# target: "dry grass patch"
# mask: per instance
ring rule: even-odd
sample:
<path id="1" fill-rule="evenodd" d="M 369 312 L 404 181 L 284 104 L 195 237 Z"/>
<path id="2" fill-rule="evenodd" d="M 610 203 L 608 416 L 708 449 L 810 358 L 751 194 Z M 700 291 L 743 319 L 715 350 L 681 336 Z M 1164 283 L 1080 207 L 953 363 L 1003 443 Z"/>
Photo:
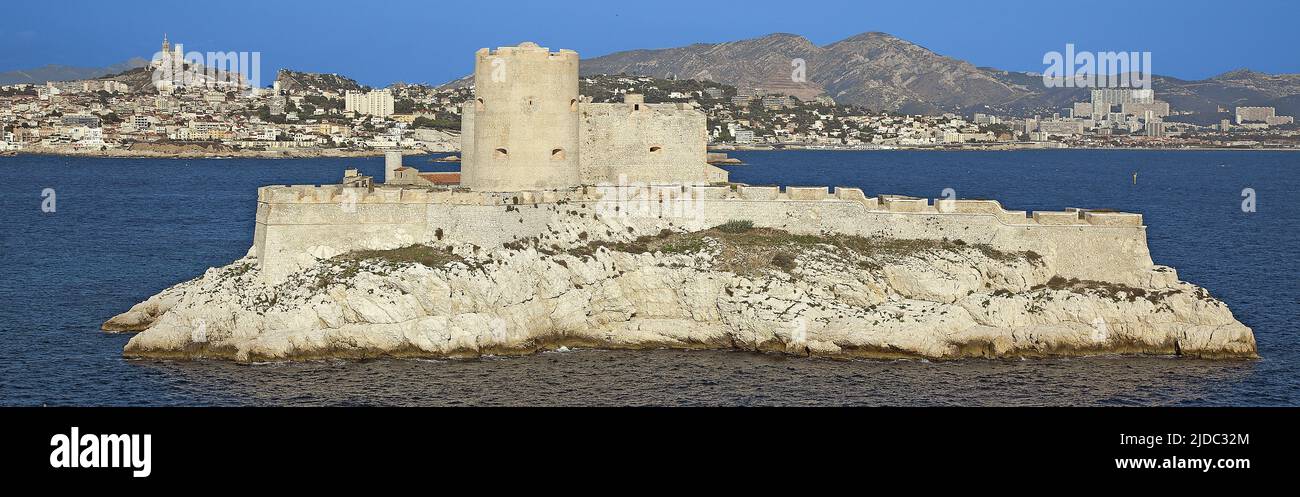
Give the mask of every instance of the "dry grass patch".
<path id="1" fill-rule="evenodd" d="M 365 270 L 375 274 L 386 275 L 393 265 L 417 264 L 431 268 L 438 268 L 453 262 L 460 262 L 465 259 L 452 253 L 450 249 L 417 244 L 400 248 L 387 250 L 361 250 L 344 253 L 329 259 L 329 264 L 317 272 L 313 284 L 314 289 L 323 289 L 335 284 L 350 286 L 353 278 L 363 270 L 362 262 L 379 263 L 368 265 Z"/>
<path id="2" fill-rule="evenodd" d="M 437 268 L 452 262 L 462 261 L 462 258 L 452 253 L 449 249 L 416 244 L 396 249 L 386 250 L 363 250 L 350 252 L 339 255 L 330 260 L 335 261 L 353 261 L 376 260 L 399 264 L 406 263 L 413 263 L 432 268 Z"/>
<path id="3" fill-rule="evenodd" d="M 1060 276 L 1054 276 L 1047 283 L 1030 288 L 1034 291 L 1040 291 L 1045 289 L 1070 291 L 1070 292 L 1107 298 L 1115 302 L 1134 302 L 1141 298 L 1157 305 L 1166 297 L 1179 293 L 1177 289 L 1171 289 L 1158 291 L 1154 290 L 1150 291 L 1118 283 L 1089 280 L 1082 280 L 1075 278 L 1066 279 Z"/>
<path id="4" fill-rule="evenodd" d="M 879 268 L 878 261 L 920 255 L 931 252 L 957 252 L 975 250 L 992 259 L 1004 262 L 1020 260 L 1037 261 L 1042 257 L 1032 252 L 1004 252 L 984 244 L 968 244 L 959 240 L 930 240 L 865 237 L 839 234 L 821 235 L 804 235 L 771 228 L 757 228 L 749 221 L 731 221 L 716 227 L 696 232 L 680 233 L 664 230 L 658 234 L 643 236 L 629 242 L 594 242 L 572 250 L 573 255 L 590 255 L 601 246 L 614 251 L 634 253 L 692 254 L 715 248 L 720 252 L 715 264 L 718 269 L 745 275 L 774 268 L 791 273 L 797 266 L 797 257 L 814 249 L 829 252 L 852 261 L 864 269 Z"/>

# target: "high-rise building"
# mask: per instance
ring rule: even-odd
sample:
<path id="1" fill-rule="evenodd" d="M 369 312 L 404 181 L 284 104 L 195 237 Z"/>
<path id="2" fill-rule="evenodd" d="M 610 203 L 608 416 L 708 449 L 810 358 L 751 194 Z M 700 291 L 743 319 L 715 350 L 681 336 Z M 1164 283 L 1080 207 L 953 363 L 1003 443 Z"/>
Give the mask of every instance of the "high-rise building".
<path id="1" fill-rule="evenodd" d="M 1114 88 L 1100 88 L 1091 90 L 1091 98 L 1093 102 L 1107 102 L 1112 104 L 1135 103 L 1150 103 L 1154 101 L 1154 91 L 1150 89 Z"/>
<path id="2" fill-rule="evenodd" d="M 1241 124 L 1249 121 L 1264 122 L 1266 119 L 1275 115 L 1275 108 L 1271 107 L 1236 107 L 1235 112 L 1236 123 Z"/>
<path id="3" fill-rule="evenodd" d="M 390 89 L 370 91 L 366 93 L 354 91 L 348 91 L 345 96 L 345 112 L 349 112 L 384 117 L 394 114 L 394 100 Z"/>
<path id="4" fill-rule="evenodd" d="M 1290 124 L 1294 122 L 1294 118 L 1290 116 L 1277 116 L 1274 107 L 1236 107 L 1236 124 L 1243 124 L 1247 122 L 1261 122 L 1270 126 Z"/>
<path id="5" fill-rule="evenodd" d="M 1136 104 L 1152 104 L 1156 102 L 1153 89 L 1111 88 L 1100 88 L 1091 90 L 1091 110 L 1090 114 L 1095 120 L 1112 112 L 1115 105 Z"/>
<path id="6" fill-rule="evenodd" d="M 1167 102 L 1159 101 L 1151 102 L 1129 102 L 1121 104 L 1121 112 L 1126 115 L 1143 116 L 1152 116 L 1160 118 L 1168 117 L 1170 114 L 1170 107 Z"/>
<path id="7" fill-rule="evenodd" d="M 1165 123 L 1161 121 L 1150 121 L 1145 123 L 1145 134 L 1149 137 L 1165 137 L 1166 135 Z"/>
<path id="8" fill-rule="evenodd" d="M 1052 120 L 1042 121 L 1038 124 L 1038 130 L 1047 135 L 1052 135 L 1063 136 L 1083 134 L 1085 127 L 1084 121 L 1071 119 L 1067 120 L 1056 119 Z"/>

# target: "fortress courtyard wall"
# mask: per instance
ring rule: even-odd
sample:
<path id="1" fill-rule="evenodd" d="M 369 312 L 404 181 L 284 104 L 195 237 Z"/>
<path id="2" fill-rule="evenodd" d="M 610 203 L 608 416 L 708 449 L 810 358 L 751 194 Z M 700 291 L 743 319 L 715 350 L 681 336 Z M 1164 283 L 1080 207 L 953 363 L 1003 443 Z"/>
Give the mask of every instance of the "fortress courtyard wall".
<path id="1" fill-rule="evenodd" d="M 584 103 L 580 105 L 580 168 L 584 184 L 629 182 L 649 183 L 671 181 L 690 183 L 711 182 L 707 174 L 712 167 L 707 164 L 707 129 L 705 114 L 686 104 L 646 104 L 637 98 L 630 102 L 614 103 Z"/>
<path id="2" fill-rule="evenodd" d="M 995 200 L 938 200 L 891 196 L 868 197 L 856 188 L 712 186 L 581 187 L 568 190 L 499 193 L 390 187 L 307 186 L 267 186 L 259 189 L 254 244 L 249 254 L 257 257 L 267 279 L 278 280 L 316 261 L 351 251 L 392 249 L 417 244 L 458 246 L 493 251 L 507 243 L 536 238 L 542 247 L 568 247 L 599 240 L 616 241 L 656 234 L 663 229 L 697 231 L 738 219 L 799 234 L 844 234 L 905 239 L 947 239 L 987 245 L 1002 251 L 1034 251 L 1062 277 L 1136 284 L 1132 279 L 1153 267 L 1141 214 L 1077 210 L 1033 213 L 1006 210 Z"/>

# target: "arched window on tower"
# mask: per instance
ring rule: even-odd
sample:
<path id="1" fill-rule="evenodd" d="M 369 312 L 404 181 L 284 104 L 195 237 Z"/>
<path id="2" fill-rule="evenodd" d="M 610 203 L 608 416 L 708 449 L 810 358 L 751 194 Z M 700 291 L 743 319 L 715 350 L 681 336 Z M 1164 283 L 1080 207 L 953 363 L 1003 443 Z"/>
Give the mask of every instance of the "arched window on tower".
<path id="1" fill-rule="evenodd" d="M 494 152 L 494 159 L 508 159 L 508 152 L 506 148 L 496 148 Z"/>
<path id="2" fill-rule="evenodd" d="M 551 160 L 558 161 L 565 160 L 566 156 L 565 152 L 563 148 L 556 148 L 551 151 Z"/>

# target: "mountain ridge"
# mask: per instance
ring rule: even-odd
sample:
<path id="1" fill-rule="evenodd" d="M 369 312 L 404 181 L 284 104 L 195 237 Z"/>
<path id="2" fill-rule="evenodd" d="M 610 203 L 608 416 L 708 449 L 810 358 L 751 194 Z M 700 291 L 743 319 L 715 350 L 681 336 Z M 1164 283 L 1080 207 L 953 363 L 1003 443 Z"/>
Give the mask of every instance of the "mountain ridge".
<path id="1" fill-rule="evenodd" d="M 944 112 L 983 112 L 1019 115 L 1058 113 L 1072 102 L 1088 100 L 1087 88 L 1045 88 L 1036 73 L 975 66 L 967 61 L 950 57 L 885 32 L 869 31 L 819 46 L 799 34 L 781 33 L 718 43 L 699 43 L 676 47 L 622 51 L 583 60 L 582 74 L 625 74 L 666 78 L 687 76 L 741 87 L 761 87 L 807 97 L 781 88 L 789 83 L 789 62 L 799 57 L 807 63 L 807 81 L 799 87 L 823 91 L 838 101 L 879 110 L 929 114 Z M 1175 110 L 1186 110 L 1199 116 L 1185 116 L 1189 121 L 1214 122 L 1223 115 L 1216 110 L 1241 105 L 1269 105 L 1277 107 L 1280 114 L 1300 114 L 1292 96 L 1300 93 L 1300 74 L 1269 74 L 1243 68 L 1198 81 L 1155 75 L 1152 82 L 1158 98 L 1169 101 Z"/>
<path id="2" fill-rule="evenodd" d="M 49 81 L 73 81 L 94 79 L 140 67 L 146 66 L 148 61 L 139 57 L 134 57 L 123 62 L 104 67 L 93 68 L 50 64 L 37 68 L 0 72 L 0 85 L 27 84 L 43 84 Z"/>
<path id="3" fill-rule="evenodd" d="M 716 43 L 695 43 L 674 47 L 625 50 L 582 60 L 581 75 L 622 74 L 670 79 L 700 79 L 730 85 L 740 89 L 757 88 L 807 99 L 827 94 L 840 103 L 857 105 L 874 110 L 919 114 L 958 113 L 967 115 L 977 112 L 1005 115 L 1048 115 L 1061 112 L 1075 102 L 1088 101 L 1088 88 L 1045 88 L 1039 74 L 980 66 L 941 53 L 885 32 L 868 31 L 820 45 L 799 34 L 785 32 Z M 1199 81 L 1156 75 L 1151 78 L 1158 99 L 1169 102 L 1176 114 L 1168 120 L 1209 124 L 1228 117 L 1235 106 L 1275 106 L 1279 115 L 1300 115 L 1300 73 L 1270 74 L 1240 67 Z M 148 64 L 144 59 L 137 58 L 106 68 L 79 68 L 55 65 L 29 70 L 0 73 L 0 84 L 33 83 L 87 79 L 115 79 L 127 81 L 134 88 L 145 88 L 139 68 Z M 285 89 L 300 88 L 341 92 L 368 88 L 342 75 L 281 69 L 276 75 Z M 439 86 L 460 87 L 473 83 L 467 76 Z M 806 78 L 801 81 L 794 77 L 801 68 Z"/>

